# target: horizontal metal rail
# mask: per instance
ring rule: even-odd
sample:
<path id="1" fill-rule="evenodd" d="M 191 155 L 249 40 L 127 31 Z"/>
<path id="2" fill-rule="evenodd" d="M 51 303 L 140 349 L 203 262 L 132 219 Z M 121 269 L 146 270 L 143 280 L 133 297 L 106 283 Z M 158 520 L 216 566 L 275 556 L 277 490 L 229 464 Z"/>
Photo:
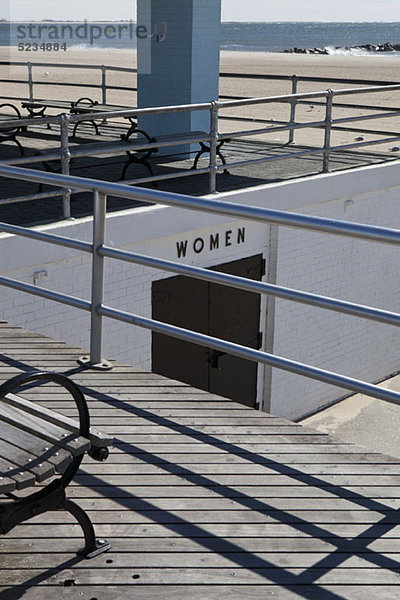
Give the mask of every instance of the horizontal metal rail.
<path id="1" fill-rule="evenodd" d="M 0 206 L 11 204 L 15 204 L 35 200 L 45 199 L 53 197 L 58 197 L 62 195 L 62 192 L 59 190 L 51 192 L 53 191 L 34 194 L 19 197 L 0 199 Z"/>
<path id="2" fill-rule="evenodd" d="M 33 81 L 32 83 L 36 86 L 50 86 L 78 88 L 103 89 L 101 84 L 89 83 L 68 82 L 56 81 L 49 81 Z M 107 84 L 107 90 L 116 90 L 129 92 L 138 90 L 132 87 L 128 88 L 124 86 L 114 86 L 110 84 Z M 13 80 L 7 79 L 1 80 L 0 78 L 0 83 L 16 84 L 20 84 L 27 85 L 27 81 L 21 80 Z"/>
<path id="3" fill-rule="evenodd" d="M 284 155 L 269 156 L 248 160 L 229 163 L 227 161 L 226 165 L 219 165 L 216 167 L 218 171 L 222 171 L 226 169 L 231 169 L 265 163 L 286 160 L 293 158 L 298 158 L 310 155 L 317 155 L 323 153 L 323 148 L 307 148 L 309 149 L 283 154 Z M 378 140 L 361 142 L 357 142 L 349 144 L 331 146 L 330 151 L 335 152 L 344 151 L 362 147 L 370 146 L 371 144 L 376 145 L 387 143 L 392 143 L 400 139 L 400 135 L 394 136 L 394 133 L 393 136 L 389 138 L 385 138 Z M 390 160 L 397 160 L 395 156 Z"/>
<path id="4" fill-rule="evenodd" d="M 73 249 L 81 252 L 92 253 L 93 251 L 93 246 L 91 243 L 64 237 L 18 226 L 16 225 L 11 225 L 0 222 L 0 232 L 11 234 L 36 240 Z"/>
<path id="5" fill-rule="evenodd" d="M 141 116 L 146 116 L 156 114 L 184 112 L 209 111 L 211 107 L 211 103 L 201 103 L 197 104 L 175 105 L 174 106 L 136 109 L 128 108 L 125 110 L 116 110 L 97 112 L 93 112 L 81 114 L 68 114 L 70 123 L 77 123 L 83 121 L 91 121 L 100 120 L 102 121 L 114 118 L 125 118 Z M 59 122 L 60 115 L 45 117 L 30 117 L 18 119 L 12 118 L 0 121 L 0 129 L 7 129 L 16 125 L 21 126 L 26 126 L 40 124 L 50 124 Z"/>
<path id="6" fill-rule="evenodd" d="M 378 398 L 400 406 L 400 393 L 389 390 L 346 376 L 274 355 L 202 334 L 144 317 L 102 305 L 97 309 L 100 315 L 169 336 L 205 347 L 209 347 L 238 357 L 268 365 L 286 371 L 300 375 L 348 390 Z"/>
<path id="7" fill-rule="evenodd" d="M 181 194 L 143 188 L 133 187 L 120 183 L 115 183 L 94 179 L 71 176 L 55 173 L 47 173 L 25 169 L 17 167 L 4 166 L 0 165 L 0 176 L 9 178 L 53 185 L 63 188 L 86 190 L 96 190 L 102 193 L 151 204 L 158 204 L 201 212 L 265 223 L 308 230 L 393 245 L 400 245 L 400 230 L 337 220 L 264 208 L 235 204 L 224 201 L 207 198 L 198 198 Z"/>
<path id="8" fill-rule="evenodd" d="M 292 76 L 288 75 L 244 73 L 242 72 L 238 73 L 234 72 L 220 72 L 220 78 L 264 80 L 272 80 L 291 81 L 295 76 L 299 82 L 337 83 L 345 83 L 363 86 L 368 85 L 390 86 L 399 84 L 399 81 L 373 80 L 369 80 L 350 78 L 338 78 L 322 76 L 314 76 L 298 75 Z"/>
<path id="9" fill-rule="evenodd" d="M 255 118 L 240 116 L 221 116 L 220 120 L 239 122 L 246 122 L 257 123 L 275 126 L 276 125 L 283 125 L 282 130 L 286 131 L 288 128 L 287 121 L 282 121 L 275 119 L 274 120 L 268 119 Z M 393 132 L 382 130 L 365 129 L 353 127 L 343 127 L 336 125 L 332 125 L 332 130 L 347 132 L 381 135 L 383 134 L 397 136 L 399 132 Z M 320 126 L 314 124 L 313 128 L 324 128 L 326 124 L 324 120 Z M 233 134 L 220 134 L 220 139 L 224 135 L 228 139 L 233 137 Z M 297 125 L 293 125 L 289 128 L 294 129 L 298 128 Z M 270 134 L 271 130 L 270 128 L 265 128 Z M 393 110 L 392 108 L 387 110 Z"/>
<path id="10" fill-rule="evenodd" d="M 51 300 L 83 310 L 90 312 L 91 310 L 91 302 L 87 301 L 71 296 L 49 290 L 8 278 L 2 277 L 0 275 L 0 285 L 6 287 Z"/>
<path id="11" fill-rule="evenodd" d="M 380 110 L 387 111 L 400 110 L 398 107 L 389 107 L 373 105 L 351 103 L 347 103 L 335 102 L 334 104 L 335 108 L 363 109 L 368 110 Z M 248 100 L 250 96 L 236 96 L 220 95 L 220 100 Z M 325 106 L 325 103 L 317 100 L 313 102 L 313 106 Z M 299 100 L 296 104 L 301 105 L 307 106 L 310 104 L 305 100 Z"/>
<path id="12" fill-rule="evenodd" d="M 29 181 L 40 181 L 74 189 L 90 189 L 94 191 L 95 207 L 94 233 L 96 241 L 92 244 L 10 225 L 0 224 L 0 230 L 45 242 L 50 242 L 91 253 L 93 257 L 93 273 L 99 273 L 99 281 L 92 282 L 92 298 L 90 302 L 6 278 L 0 277 L 0 285 L 39 296 L 91 312 L 92 324 L 91 339 L 101 346 L 102 333 L 102 318 L 106 317 L 246 359 L 261 363 L 348 390 L 369 395 L 396 404 L 400 404 L 400 394 L 354 378 L 199 333 L 131 313 L 106 306 L 103 301 L 102 283 L 104 274 L 104 257 L 143 265 L 262 294 L 269 294 L 282 298 L 392 325 L 400 326 L 400 315 L 392 312 L 270 284 L 251 280 L 179 263 L 114 249 L 105 245 L 106 194 L 172 206 L 214 214 L 278 225 L 292 227 L 372 241 L 400 245 L 400 231 L 392 229 L 267 209 L 263 209 L 207 199 L 182 196 L 154 190 L 133 189 L 128 186 L 56 174 L 44 174 L 14 167 L 0 166 L 0 176 Z M 102 349 L 90 345 L 97 362 Z"/>
<path id="13" fill-rule="evenodd" d="M 380 145 L 399 140 L 398 133 L 357 128 L 351 127 L 351 124 L 373 120 L 400 117 L 400 110 L 394 108 L 390 111 L 385 108 L 374 114 L 365 114 L 348 117 L 332 118 L 332 105 L 337 96 L 394 91 L 400 92 L 400 84 L 367 87 L 363 87 L 289 94 L 270 97 L 242 99 L 238 100 L 146 108 L 130 108 L 80 114 L 59 115 L 51 117 L 31 117 L 24 119 L 9 119 L 0 122 L 0 130 L 16 127 L 16 121 L 21 128 L 33 125 L 64 124 L 60 149 L 47 154 L 4 160 L 2 165 L 26 165 L 48 161 L 62 160 L 62 172 L 68 175 L 71 157 L 118 154 L 127 150 L 127 143 L 115 144 L 112 148 L 105 142 L 97 147 L 71 146 L 69 142 L 68 123 L 74 126 L 82 122 L 134 118 L 158 114 L 198 111 L 207 111 L 210 115 L 210 133 L 203 136 L 181 139 L 172 137 L 167 141 L 153 141 L 140 144 L 132 144 L 132 151 L 150 150 L 156 148 L 173 148 L 177 145 L 209 142 L 209 167 L 195 171 L 182 170 L 174 174 L 170 173 L 158 176 L 136 178 L 128 181 L 135 184 L 161 181 L 198 174 L 209 173 L 209 192 L 216 192 L 216 175 L 222 171 L 280 160 L 284 160 L 322 154 L 324 172 L 328 171 L 331 154 L 336 151 L 348 151 L 373 145 Z M 223 165 L 217 164 L 217 143 L 236 139 L 268 135 L 289 131 L 289 143 L 294 142 L 294 132 L 310 128 L 325 129 L 325 140 L 322 148 L 304 149 L 294 152 L 287 152 L 278 156 L 265 156 L 254 159 L 236 161 Z M 291 110 L 290 122 L 281 122 L 272 124 L 271 120 L 254 119 L 255 122 L 269 126 L 220 134 L 218 130 L 218 118 L 225 118 L 221 114 L 226 109 L 240 108 L 247 106 L 267 105 L 274 102 L 289 103 Z M 325 119 L 298 123 L 295 118 L 296 105 L 311 101 L 326 106 Z M 333 130 L 381 136 L 381 139 L 360 140 L 352 144 L 332 145 L 331 134 Z M 70 215 L 70 192 L 64 192 L 63 209 L 64 218 Z M 292 77 L 292 91 L 297 91 L 298 77 Z M 104 92 L 104 74 L 107 68 L 99 65 L 103 78 L 101 86 Z M 318 98 L 322 99 L 323 103 L 318 103 Z"/>
<path id="14" fill-rule="evenodd" d="M 400 314 L 345 301 L 335 299 L 293 289 L 223 273 L 166 260 L 147 256 L 135 253 L 118 250 L 107 246 L 102 246 L 99 250 L 100 255 L 109 258 L 146 266 L 155 269 L 171 272 L 201 280 L 217 283 L 234 288 L 261 294 L 265 294 L 325 309 L 392 325 L 400 326 Z"/>
<path id="15" fill-rule="evenodd" d="M 114 66 L 109 65 L 87 64 L 65 63 L 37 62 L 29 62 L 29 63 L 21 61 L 0 61 L 0 66 L 21 66 L 25 67 L 29 64 L 33 67 L 44 67 L 42 68 L 53 67 L 71 69 L 95 70 L 99 70 L 104 67 L 108 70 L 115 71 L 137 73 L 137 69 L 133 68 Z"/>

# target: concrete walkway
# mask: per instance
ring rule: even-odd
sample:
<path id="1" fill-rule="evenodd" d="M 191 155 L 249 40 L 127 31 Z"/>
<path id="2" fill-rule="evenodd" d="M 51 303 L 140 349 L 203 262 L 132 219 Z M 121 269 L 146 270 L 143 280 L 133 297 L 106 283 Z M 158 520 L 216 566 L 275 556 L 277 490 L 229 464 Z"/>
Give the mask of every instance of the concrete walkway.
<path id="1" fill-rule="evenodd" d="M 302 424 L 322 432 L 334 435 L 344 441 L 354 443 L 394 457 L 400 458 L 400 433 L 399 429 L 400 419 L 400 407 L 386 402 L 359 394 L 356 394 L 316 414 L 301 421 Z M 400 392 L 400 374 L 381 383 L 381 387 Z"/>

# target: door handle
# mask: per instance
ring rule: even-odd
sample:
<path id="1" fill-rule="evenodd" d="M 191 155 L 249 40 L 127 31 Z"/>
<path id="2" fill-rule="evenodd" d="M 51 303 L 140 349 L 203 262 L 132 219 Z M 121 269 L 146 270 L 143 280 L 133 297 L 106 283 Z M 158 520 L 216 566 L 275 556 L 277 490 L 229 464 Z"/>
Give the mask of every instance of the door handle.
<path id="1" fill-rule="evenodd" d="M 210 351 L 210 355 L 208 359 L 207 359 L 210 364 L 210 367 L 215 369 L 219 369 L 219 361 L 220 357 L 224 356 L 228 353 L 220 351 L 213 350 L 215 351 Z"/>

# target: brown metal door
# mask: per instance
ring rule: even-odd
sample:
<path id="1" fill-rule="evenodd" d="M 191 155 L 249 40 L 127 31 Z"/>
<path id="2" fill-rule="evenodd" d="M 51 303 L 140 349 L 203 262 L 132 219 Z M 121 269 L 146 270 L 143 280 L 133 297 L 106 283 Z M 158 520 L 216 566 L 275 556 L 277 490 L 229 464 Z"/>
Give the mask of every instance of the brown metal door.
<path id="1" fill-rule="evenodd" d="M 252 348 L 260 348 L 259 324 L 260 320 L 260 295 L 216 284 L 210 283 L 209 288 L 210 324 L 209 335 Z M 236 401 L 249 406 L 255 406 L 257 387 L 257 363 L 226 354 L 221 354 L 210 349 L 209 391 L 213 393 L 228 397 Z M 259 255 L 219 266 L 212 269 L 222 272 L 251 279 L 260 280 L 263 273 L 263 257 Z"/>
<path id="2" fill-rule="evenodd" d="M 183 276 L 179 276 L 158 281 L 152 284 L 152 314 L 154 319 L 201 333 L 208 333 L 209 312 L 208 299 L 208 283 Z M 203 347 L 167 336 L 152 332 L 152 368 L 153 372 L 190 384 L 201 389 L 208 389 L 208 349 Z"/>
<path id="3" fill-rule="evenodd" d="M 260 309 L 260 299 L 259 295 L 216 284 L 204 282 L 180 276 L 154 282 L 152 288 L 152 310 L 154 319 L 169 323 L 254 348 L 260 347 L 259 329 Z M 152 338 L 152 358 L 153 372 L 172 378 L 250 406 L 255 406 L 257 381 L 257 364 L 252 362 L 162 335 L 153 333 Z M 260 280 L 263 274 L 263 263 L 262 254 L 217 266 L 213 270 L 233 274 L 251 279 Z"/>

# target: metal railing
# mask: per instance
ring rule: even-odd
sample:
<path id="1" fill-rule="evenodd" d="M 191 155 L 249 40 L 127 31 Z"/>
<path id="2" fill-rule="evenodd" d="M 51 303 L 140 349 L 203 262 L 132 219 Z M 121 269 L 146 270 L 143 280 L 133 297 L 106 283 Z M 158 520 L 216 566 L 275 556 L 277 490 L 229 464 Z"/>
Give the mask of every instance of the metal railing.
<path id="1" fill-rule="evenodd" d="M 101 100 L 102 104 L 107 104 L 108 100 L 108 90 L 121 91 L 136 91 L 135 87 L 119 86 L 113 85 L 108 83 L 108 72 L 137 73 L 137 69 L 116 66 L 104 65 L 82 65 L 70 63 L 23 62 L 21 61 L 0 61 L 0 66 L 6 66 L 25 67 L 27 70 L 27 79 L 0 79 L 0 83 L 10 83 L 17 85 L 27 86 L 28 95 L 15 97 L 5 96 L 0 96 L 0 98 L 7 98 L 13 100 L 23 100 L 34 101 L 40 99 L 35 96 L 35 86 L 67 87 L 74 88 L 82 88 L 97 89 L 101 90 Z M 101 75 L 101 84 L 72 82 L 66 81 L 58 81 L 36 80 L 34 76 L 34 69 L 37 68 L 78 69 L 92 71 L 99 71 Z"/>
<path id="2" fill-rule="evenodd" d="M 377 94 L 385 92 L 400 92 L 400 84 L 300 93 L 267 97 L 152 108 L 104 111 L 82 114 L 66 114 L 50 117 L 36 117 L 17 120 L 20 127 L 36 125 L 58 124 L 60 128 L 60 146 L 59 150 L 27 157 L 2 161 L 3 165 L 25 165 L 49 161 L 60 160 L 62 173 L 69 174 L 71 158 L 69 124 L 75 125 L 87 121 L 99 121 L 103 123 L 111 119 L 138 118 L 156 114 L 191 111 L 209 111 L 209 132 L 201 137 L 191 138 L 186 142 L 171 135 L 168 141 L 146 141 L 142 144 L 135 143 L 134 151 L 171 147 L 198 142 L 208 142 L 210 155 L 208 165 L 196 170 L 187 169 L 167 174 L 136 178 L 124 182 L 136 185 L 195 175 L 209 174 L 209 192 L 214 193 L 217 189 L 217 174 L 222 171 L 277 161 L 304 157 L 318 154 L 322 154 L 322 172 L 329 172 L 332 153 L 364 148 L 400 140 L 400 131 L 388 132 L 355 129 L 347 126 L 352 123 L 400 117 L 400 109 L 383 109 L 377 113 L 335 118 L 333 112 L 336 107 L 335 98 L 360 94 Z M 225 164 L 218 164 L 218 147 L 219 143 L 246 138 L 288 132 L 290 145 L 294 141 L 296 132 L 310 128 L 324 130 L 324 139 L 322 147 L 314 147 L 304 146 L 296 149 L 288 145 L 281 153 L 244 160 L 239 160 Z M 264 126 L 227 133 L 219 133 L 219 122 L 225 110 L 246 107 L 265 106 L 278 103 L 290 105 L 290 117 L 287 123 L 275 125 L 268 122 L 268 126 Z M 317 102 L 319 98 L 325 107 L 325 114 L 323 119 L 305 122 L 296 122 L 296 109 L 300 102 Z M 333 145 L 331 132 L 335 129 L 354 131 L 368 131 L 383 136 L 378 139 Z M 94 156 L 104 154 L 119 154 L 127 150 L 126 143 L 111 148 L 105 143 L 95 148 L 85 149 L 85 145 L 73 149 L 73 157 Z M 63 218 L 70 217 L 70 190 L 64 189 L 62 193 L 63 199 Z M 15 126 L 16 119 L 0 121 L 0 131 Z M 3 204 L 22 200 L 25 198 L 11 198 L 0 201 Z M 29 200 L 45 196 L 41 192 L 40 196 L 30 195 Z M 240 122 L 241 118 L 232 117 Z"/>
<path id="3" fill-rule="evenodd" d="M 92 289 L 90 301 L 52 291 L 6 277 L 0 277 L 0 285 L 74 307 L 91 313 L 90 342 L 90 362 L 93 366 L 102 364 L 103 321 L 105 317 L 220 351 L 356 392 L 366 394 L 396 404 L 400 404 L 400 394 L 357 379 L 279 356 L 199 333 L 107 306 L 104 302 L 105 258 L 143 265 L 150 268 L 159 269 L 260 294 L 264 294 L 386 324 L 400 326 L 400 314 L 376 308 L 288 288 L 265 282 L 260 282 L 171 261 L 116 249 L 106 245 L 106 207 L 108 193 L 118 197 L 217 215 L 243 219 L 276 226 L 291 227 L 391 245 L 400 246 L 400 230 L 361 224 L 275 210 L 248 206 L 210 199 L 179 195 L 160 191 L 130 187 L 126 185 L 56 174 L 47 174 L 11 166 L 0 166 L 0 176 L 16 180 L 50 184 L 64 188 L 92 191 L 94 196 L 93 242 L 86 242 L 39 231 L 1 223 L 0 231 L 51 244 L 55 244 L 92 255 Z"/>
<path id="4" fill-rule="evenodd" d="M 64 87 L 101 89 L 102 103 L 107 104 L 107 90 L 126 91 L 138 91 L 133 87 L 108 85 L 108 72 L 116 72 L 137 74 L 137 69 L 126 67 L 106 65 L 66 63 L 31 62 L 15 61 L 0 61 L 0 67 L 26 67 L 26 79 L 16 79 L 11 81 L 7 79 L 0 79 L 0 83 L 9 83 L 27 86 L 28 95 L 11 98 L 7 96 L 0 96 L 0 98 L 7 98 L 17 100 L 35 100 L 35 86 L 57 86 Z M 398 85 L 400 81 L 376 80 L 368 80 L 364 79 L 310 76 L 269 74 L 249 73 L 220 72 L 220 81 L 223 86 L 224 80 L 235 79 L 270 82 L 275 81 L 289 82 L 292 94 L 297 94 L 299 83 L 317 83 L 340 84 L 366 86 L 385 86 Z M 76 69 L 101 72 L 101 84 L 84 84 L 69 82 L 35 80 L 34 75 L 34 68 L 55 68 L 60 69 Z M 228 95 L 221 88 L 220 100 L 240 100 L 244 97 Z M 355 106 L 359 108 L 379 109 L 378 106 L 360 105 Z M 336 105 L 354 109 L 355 105 Z M 383 110 L 392 110 L 392 107 L 379 107 Z"/>

